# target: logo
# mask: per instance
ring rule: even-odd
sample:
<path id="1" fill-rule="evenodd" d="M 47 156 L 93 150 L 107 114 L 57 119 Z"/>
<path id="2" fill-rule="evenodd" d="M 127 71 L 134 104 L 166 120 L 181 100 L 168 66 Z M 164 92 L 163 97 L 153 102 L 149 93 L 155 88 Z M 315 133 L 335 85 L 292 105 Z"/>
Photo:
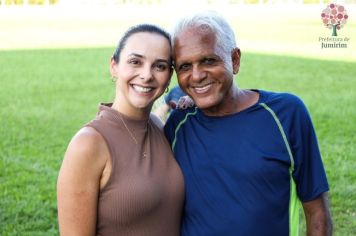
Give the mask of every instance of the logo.
<path id="1" fill-rule="evenodd" d="M 331 3 L 322 11 L 321 18 L 323 23 L 327 28 L 332 29 L 332 36 L 337 36 L 337 31 L 341 29 L 347 22 L 348 18 L 347 12 L 344 6 L 338 4 L 332 3 Z"/>

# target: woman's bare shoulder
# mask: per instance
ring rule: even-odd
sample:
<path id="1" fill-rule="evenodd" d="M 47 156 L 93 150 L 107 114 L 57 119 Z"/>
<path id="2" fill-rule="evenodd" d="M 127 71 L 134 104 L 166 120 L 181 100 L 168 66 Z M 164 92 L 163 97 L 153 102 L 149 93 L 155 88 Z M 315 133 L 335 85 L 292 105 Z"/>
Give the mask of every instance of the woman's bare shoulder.
<path id="1" fill-rule="evenodd" d="M 75 163 L 84 167 L 95 165 L 100 168 L 100 169 L 104 167 L 106 161 L 105 157 L 108 151 L 105 140 L 102 136 L 98 131 L 91 127 L 84 127 L 78 131 L 74 136 L 70 142 L 68 146 L 67 150 L 65 154 L 65 159 L 70 159 L 69 162 Z"/>

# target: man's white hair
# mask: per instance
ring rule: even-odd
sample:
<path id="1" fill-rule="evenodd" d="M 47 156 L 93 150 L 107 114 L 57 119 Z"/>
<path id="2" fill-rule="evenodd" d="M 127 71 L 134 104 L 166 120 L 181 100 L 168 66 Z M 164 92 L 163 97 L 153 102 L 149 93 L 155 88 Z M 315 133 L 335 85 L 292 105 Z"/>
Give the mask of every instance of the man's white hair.
<path id="1" fill-rule="evenodd" d="M 174 48 L 176 39 L 179 35 L 181 33 L 188 29 L 194 28 L 202 32 L 205 31 L 212 32 L 215 36 L 217 50 L 224 60 L 230 64 L 231 58 L 231 53 L 237 46 L 234 32 L 229 24 L 223 16 L 214 11 L 205 11 L 181 18 L 176 24 L 171 31 L 172 48 Z"/>

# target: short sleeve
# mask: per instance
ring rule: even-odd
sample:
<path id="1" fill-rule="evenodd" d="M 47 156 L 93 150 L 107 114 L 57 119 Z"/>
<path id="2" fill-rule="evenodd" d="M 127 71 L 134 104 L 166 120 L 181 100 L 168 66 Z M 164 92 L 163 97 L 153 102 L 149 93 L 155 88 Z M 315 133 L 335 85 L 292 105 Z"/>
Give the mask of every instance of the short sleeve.
<path id="1" fill-rule="evenodd" d="M 304 104 L 300 99 L 296 97 L 294 103 L 295 107 L 290 130 L 290 139 L 292 152 L 295 164 L 295 167 L 293 173 L 293 177 L 296 183 L 297 188 L 297 192 L 301 201 L 303 202 L 313 200 L 323 193 L 329 190 L 328 184 L 321 156 L 315 131 L 309 114 Z"/>

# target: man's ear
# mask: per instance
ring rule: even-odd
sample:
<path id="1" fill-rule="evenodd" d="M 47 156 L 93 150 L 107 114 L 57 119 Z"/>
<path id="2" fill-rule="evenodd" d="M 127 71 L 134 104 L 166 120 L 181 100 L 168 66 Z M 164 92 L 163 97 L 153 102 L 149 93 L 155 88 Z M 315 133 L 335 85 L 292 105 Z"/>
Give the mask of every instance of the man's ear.
<path id="1" fill-rule="evenodd" d="M 119 65 L 115 62 L 114 58 L 111 58 L 110 65 L 110 70 L 111 76 L 112 78 L 116 78 L 117 76 L 117 65 Z"/>
<path id="2" fill-rule="evenodd" d="M 237 74 L 239 72 L 240 64 L 241 53 L 239 48 L 234 48 L 231 53 L 232 60 L 233 72 L 235 74 Z"/>

